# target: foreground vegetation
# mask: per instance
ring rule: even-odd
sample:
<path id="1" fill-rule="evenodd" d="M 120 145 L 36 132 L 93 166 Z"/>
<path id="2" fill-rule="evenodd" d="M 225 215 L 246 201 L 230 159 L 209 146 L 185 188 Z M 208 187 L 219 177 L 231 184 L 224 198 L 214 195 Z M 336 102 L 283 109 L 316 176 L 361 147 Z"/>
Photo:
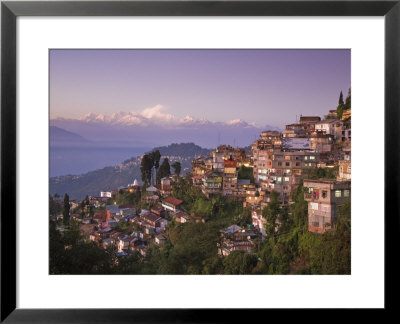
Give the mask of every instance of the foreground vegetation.
<path id="1" fill-rule="evenodd" d="M 115 250 L 102 248 L 95 243 L 90 242 L 80 233 L 79 225 L 71 221 L 68 230 L 62 233 L 57 230 L 54 222 L 50 221 L 50 273 L 55 274 L 231 274 L 350 274 L 350 231 L 351 205 L 350 200 L 340 207 L 339 217 L 335 229 L 320 235 L 307 232 L 307 203 L 304 199 L 304 190 L 301 184 L 293 196 L 294 204 L 281 206 L 275 193 L 271 193 L 271 202 L 262 212 L 268 223 L 265 228 L 267 235 L 266 239 L 255 247 L 252 255 L 236 251 L 225 257 L 218 256 L 217 245 L 220 241 L 220 230 L 232 224 L 247 226 L 251 224 L 251 210 L 242 207 L 242 203 L 230 198 L 219 196 L 208 199 L 201 193 L 200 189 L 192 185 L 189 176 L 179 178 L 173 190 L 173 196 L 185 202 L 183 209 L 189 214 L 201 215 L 207 219 L 207 223 L 177 223 L 172 219 L 168 226 L 166 236 L 167 240 L 163 246 L 151 245 L 145 257 L 138 253 L 118 258 Z M 121 193 L 108 203 L 134 203 L 140 208 L 152 207 L 141 202 L 141 193 Z M 128 233 L 132 228 L 128 227 L 123 231 Z M 53 201 L 50 208 L 56 209 Z"/>

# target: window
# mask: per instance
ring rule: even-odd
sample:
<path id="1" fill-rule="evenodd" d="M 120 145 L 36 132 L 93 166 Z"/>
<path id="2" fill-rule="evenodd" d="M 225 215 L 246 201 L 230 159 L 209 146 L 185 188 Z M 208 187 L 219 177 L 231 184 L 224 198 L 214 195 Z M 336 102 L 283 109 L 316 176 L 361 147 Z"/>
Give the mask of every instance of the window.
<path id="1" fill-rule="evenodd" d="M 319 227 L 319 222 L 312 222 L 312 226 L 315 227 Z"/>
<path id="2" fill-rule="evenodd" d="M 327 191 L 323 190 L 322 193 L 322 198 L 327 198 Z"/>
<path id="3" fill-rule="evenodd" d="M 278 162 L 278 166 L 282 166 L 282 162 Z"/>
<path id="4" fill-rule="evenodd" d="M 284 180 L 285 182 L 289 182 L 289 177 L 285 177 Z"/>
<path id="5" fill-rule="evenodd" d="M 308 156 L 304 156 L 304 160 L 308 160 Z"/>
<path id="6" fill-rule="evenodd" d="M 310 160 L 315 160 L 315 156 L 310 156 Z"/>
<path id="7" fill-rule="evenodd" d="M 290 166 L 290 162 L 286 162 L 285 165 L 286 166 Z"/>
<path id="8" fill-rule="evenodd" d="M 350 190 L 344 190 L 344 197 L 350 197 Z"/>
<path id="9" fill-rule="evenodd" d="M 335 190 L 335 197 L 339 198 L 340 197 L 342 196 L 341 190 Z"/>
<path id="10" fill-rule="evenodd" d="M 296 162 L 296 166 L 300 166 L 300 162 Z"/>
<path id="11" fill-rule="evenodd" d="M 290 160 L 290 156 L 285 156 L 285 160 Z"/>

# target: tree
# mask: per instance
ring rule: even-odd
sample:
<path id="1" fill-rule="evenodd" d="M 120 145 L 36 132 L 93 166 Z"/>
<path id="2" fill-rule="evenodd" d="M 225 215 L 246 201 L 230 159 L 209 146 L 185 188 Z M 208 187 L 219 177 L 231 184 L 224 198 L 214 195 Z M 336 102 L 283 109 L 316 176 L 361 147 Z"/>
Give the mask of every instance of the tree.
<path id="1" fill-rule="evenodd" d="M 63 214 L 63 221 L 64 225 L 69 225 L 70 217 L 70 208 L 69 197 L 67 193 L 64 196 Z"/>
<path id="2" fill-rule="evenodd" d="M 141 177 L 144 184 L 146 185 L 150 184 L 151 178 L 151 170 L 153 166 L 153 162 L 151 158 L 148 154 L 146 154 L 142 157 L 140 170 L 141 172 Z"/>
<path id="3" fill-rule="evenodd" d="M 254 179 L 253 168 L 251 167 L 247 167 L 243 165 L 239 168 L 238 175 L 238 179 L 249 179 L 251 183 L 254 183 Z"/>
<path id="4" fill-rule="evenodd" d="M 50 216 L 55 216 L 59 214 L 62 210 L 62 206 L 60 202 L 59 201 L 55 201 L 51 195 L 49 197 L 49 212 Z"/>
<path id="5" fill-rule="evenodd" d="M 345 108 L 345 105 L 344 104 L 342 90 L 340 93 L 338 105 L 336 110 L 338 119 L 341 119 L 343 112 Z"/>
<path id="6" fill-rule="evenodd" d="M 265 225 L 265 229 L 268 236 L 271 237 L 275 235 L 275 231 L 277 226 L 276 222 L 279 216 L 280 212 L 280 203 L 278 199 L 278 194 L 274 189 L 271 193 L 270 197 L 270 201 L 266 207 L 262 210 L 262 216 L 268 221 Z"/>
<path id="7" fill-rule="evenodd" d="M 233 251 L 223 260 L 224 272 L 226 274 L 250 274 L 253 269 L 257 263 L 257 258 L 255 255 L 246 253 L 242 251 Z"/>
<path id="8" fill-rule="evenodd" d="M 172 166 L 174 169 L 174 173 L 179 176 L 179 175 L 181 171 L 181 163 L 177 161 L 176 162 L 172 164 Z"/>
<path id="9" fill-rule="evenodd" d="M 351 109 L 351 88 L 349 88 L 348 93 L 348 94 L 345 101 L 344 108 L 346 110 Z"/>
<path id="10" fill-rule="evenodd" d="M 156 170 L 157 171 L 160 165 L 159 164 L 161 156 L 160 151 L 158 150 L 156 150 L 151 153 L 152 159 L 154 162 L 154 166 Z"/>
<path id="11" fill-rule="evenodd" d="M 91 205 L 89 207 L 89 216 L 91 219 L 92 220 L 93 220 L 94 214 L 94 207 L 95 206 Z"/>
<path id="12" fill-rule="evenodd" d="M 240 226 L 244 227 L 248 225 L 252 224 L 252 220 L 251 209 L 249 208 L 244 208 L 242 212 L 236 217 L 235 218 L 235 223 Z"/>
<path id="13" fill-rule="evenodd" d="M 159 150 L 155 150 L 149 154 L 149 157 L 151 161 L 150 176 L 151 178 L 152 176 L 152 168 L 154 167 L 156 171 L 156 174 L 157 174 L 158 169 L 159 167 L 159 163 L 161 156 Z M 156 179 L 157 179 L 157 175 L 156 175 Z M 154 179 L 153 177 L 153 181 L 154 183 Z"/>
<path id="14" fill-rule="evenodd" d="M 344 103 L 343 98 L 343 94 L 341 90 L 338 103 L 339 105 L 343 105 Z"/>
<path id="15" fill-rule="evenodd" d="M 164 159 L 161 165 L 157 174 L 157 184 L 159 184 L 162 177 L 163 178 L 168 176 L 171 174 L 169 161 L 168 158 L 164 158 Z"/>

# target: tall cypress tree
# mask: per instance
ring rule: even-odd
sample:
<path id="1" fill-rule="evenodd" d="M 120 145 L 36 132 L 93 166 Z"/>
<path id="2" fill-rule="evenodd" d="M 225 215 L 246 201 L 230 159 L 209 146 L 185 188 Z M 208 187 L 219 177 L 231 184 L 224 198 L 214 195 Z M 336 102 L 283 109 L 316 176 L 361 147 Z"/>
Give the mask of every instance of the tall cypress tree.
<path id="1" fill-rule="evenodd" d="M 150 152 L 152 162 L 156 172 L 156 180 L 157 178 L 157 174 L 160 164 L 159 164 L 161 156 L 161 155 L 159 151 L 160 150 L 156 150 L 151 153 Z"/>
<path id="2" fill-rule="evenodd" d="M 164 158 L 164 159 L 161 165 L 157 174 L 157 184 L 159 184 L 161 179 L 162 178 L 170 175 L 171 174 L 169 161 L 168 158 Z"/>
<path id="3" fill-rule="evenodd" d="M 341 119 L 343 112 L 343 111 L 345 108 L 344 102 L 343 99 L 343 95 L 342 90 L 340 93 L 338 105 L 336 110 L 338 119 Z"/>
<path id="4" fill-rule="evenodd" d="M 69 225 L 70 217 L 70 208 L 69 197 L 67 193 L 64 196 L 63 214 L 63 224 L 65 225 Z"/>
<path id="5" fill-rule="evenodd" d="M 177 175 L 179 175 L 181 171 L 181 163 L 178 161 L 176 161 L 176 162 L 172 164 L 172 166 L 174 169 L 174 173 Z"/>
<path id="6" fill-rule="evenodd" d="M 346 110 L 351 109 L 351 88 L 349 88 L 347 97 L 346 98 L 344 108 Z"/>
<path id="7" fill-rule="evenodd" d="M 339 100 L 338 104 L 341 105 L 345 104 L 344 103 L 343 99 L 343 95 L 342 90 L 340 93 Z"/>
<path id="8" fill-rule="evenodd" d="M 153 161 L 151 157 L 147 154 L 145 154 L 142 158 L 141 162 L 141 166 L 140 168 L 142 181 L 143 181 L 145 185 L 146 185 L 150 184 L 151 178 L 151 170 L 153 166 Z"/>

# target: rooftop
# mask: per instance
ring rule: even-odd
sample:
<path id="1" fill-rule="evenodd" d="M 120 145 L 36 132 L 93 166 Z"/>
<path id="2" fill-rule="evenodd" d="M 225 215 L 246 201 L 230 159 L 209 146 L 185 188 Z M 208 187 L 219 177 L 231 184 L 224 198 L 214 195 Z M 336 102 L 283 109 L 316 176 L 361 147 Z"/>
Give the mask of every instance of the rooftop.
<path id="1" fill-rule="evenodd" d="M 183 201 L 179 199 L 172 197 L 168 197 L 163 201 L 166 203 L 171 204 L 175 206 L 177 206 L 183 203 Z"/>
<path id="2" fill-rule="evenodd" d="M 162 218 L 157 215 L 149 212 L 150 213 L 147 213 L 141 216 L 143 218 L 152 222 L 155 222 L 161 219 Z"/>

